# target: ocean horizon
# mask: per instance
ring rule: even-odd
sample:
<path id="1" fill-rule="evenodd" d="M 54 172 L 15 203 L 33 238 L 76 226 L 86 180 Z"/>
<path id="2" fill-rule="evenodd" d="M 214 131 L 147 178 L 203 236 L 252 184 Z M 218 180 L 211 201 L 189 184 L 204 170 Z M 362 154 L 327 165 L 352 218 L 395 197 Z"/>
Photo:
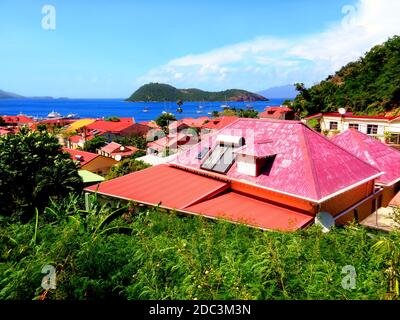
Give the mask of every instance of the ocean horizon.
<path id="1" fill-rule="evenodd" d="M 246 102 L 184 102 L 182 106 L 183 112 L 179 113 L 176 111 L 178 107 L 175 102 L 128 102 L 121 99 L 0 99 L 0 115 L 13 115 L 24 114 L 30 116 L 41 118 L 45 118 L 50 112 L 54 111 L 59 113 L 63 116 L 70 114 L 76 114 L 81 118 L 100 118 L 112 116 L 125 117 L 133 117 L 137 122 L 153 120 L 165 111 L 172 113 L 179 119 L 190 117 L 194 118 L 204 116 L 210 116 L 211 111 L 222 111 L 221 105 L 226 104 L 232 107 L 246 109 L 248 105 L 252 106 L 254 110 L 263 111 L 266 107 L 280 105 L 287 98 L 271 99 L 268 101 Z M 143 111 L 147 108 L 147 112 Z"/>

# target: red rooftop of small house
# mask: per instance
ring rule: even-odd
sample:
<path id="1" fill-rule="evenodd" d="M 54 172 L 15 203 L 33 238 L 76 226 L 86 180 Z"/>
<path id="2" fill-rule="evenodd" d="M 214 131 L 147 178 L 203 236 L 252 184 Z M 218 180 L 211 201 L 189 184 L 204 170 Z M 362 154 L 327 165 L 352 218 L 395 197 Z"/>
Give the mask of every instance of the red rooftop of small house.
<path id="1" fill-rule="evenodd" d="M 212 119 L 208 122 L 202 125 L 202 128 L 207 129 L 214 129 L 219 130 L 236 121 L 240 118 L 236 116 L 223 116 L 223 117 Z"/>
<path id="2" fill-rule="evenodd" d="M 76 161 L 79 161 L 82 167 L 88 163 L 99 156 L 99 155 L 94 153 L 83 151 L 66 148 L 62 148 L 64 149 L 62 150 L 70 154 L 71 158 Z M 77 156 L 82 156 L 82 160 L 78 160 Z"/>
<path id="3" fill-rule="evenodd" d="M 163 208 L 172 209 L 187 213 L 203 215 L 207 217 L 227 220 L 269 230 L 291 231 L 305 226 L 312 221 L 313 217 L 302 213 L 284 208 L 234 192 L 229 191 L 229 181 L 220 181 L 166 165 L 159 165 L 140 171 L 136 172 L 86 188 L 85 190 L 98 193 L 102 195 L 114 197 L 126 200 L 130 200 L 154 206 L 158 205 Z"/>
<path id="4" fill-rule="evenodd" d="M 391 185 L 400 179 L 400 151 L 397 150 L 353 128 L 347 130 L 344 132 L 331 138 L 334 143 L 345 149 L 384 173 L 384 174 L 376 180 L 379 183 Z"/>
<path id="5" fill-rule="evenodd" d="M 11 116 L 3 115 L 5 116 L 1 116 L 5 122 L 6 124 L 11 123 L 24 123 L 29 124 L 27 123 L 32 123 L 35 121 L 31 118 L 23 115 Z"/>
<path id="6" fill-rule="evenodd" d="M 134 120 L 131 118 L 121 118 L 123 119 L 119 121 L 115 121 L 97 120 L 85 127 L 89 130 L 100 130 L 106 132 L 120 132 L 130 127 L 134 124 Z"/>
<path id="7" fill-rule="evenodd" d="M 100 149 L 100 151 L 107 153 L 113 156 L 119 155 L 123 156 L 122 157 L 131 155 L 138 151 L 139 149 L 133 146 L 123 146 L 120 144 L 115 142 L 111 142 L 107 144 L 107 145 Z M 123 149 L 125 150 L 121 150 L 121 147 L 125 148 Z"/>
<path id="8" fill-rule="evenodd" d="M 294 111 L 292 109 L 284 106 L 270 106 L 272 107 L 267 107 L 264 112 L 259 113 L 259 117 L 262 118 L 274 118 L 279 119 L 282 115 L 283 114 Z"/>
<path id="9" fill-rule="evenodd" d="M 345 150 L 339 147 L 322 135 L 309 128 L 301 122 L 270 119 L 241 119 L 233 123 L 190 148 L 176 155 L 170 162 L 180 167 L 190 168 L 200 172 L 215 173 L 200 168 L 203 162 L 198 156 L 202 150 L 213 150 L 217 143 L 217 135 L 232 136 L 242 136 L 251 149 L 253 142 L 266 139 L 272 141 L 268 147 L 268 153 L 276 154 L 270 170 L 255 177 L 238 173 L 235 162 L 226 173 L 227 178 L 243 181 L 264 188 L 319 203 L 336 194 L 375 178 L 382 174 L 379 170 Z"/>

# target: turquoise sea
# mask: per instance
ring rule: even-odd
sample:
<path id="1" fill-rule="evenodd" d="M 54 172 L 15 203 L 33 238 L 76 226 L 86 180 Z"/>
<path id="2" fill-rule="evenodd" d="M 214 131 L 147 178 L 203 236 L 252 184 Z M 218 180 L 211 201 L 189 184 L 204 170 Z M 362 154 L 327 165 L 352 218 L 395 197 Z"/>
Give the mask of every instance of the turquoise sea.
<path id="1" fill-rule="evenodd" d="M 20 113 L 36 117 L 46 117 L 50 112 L 55 111 L 64 116 L 73 113 L 82 118 L 89 117 L 99 118 L 111 116 L 128 117 L 134 117 L 137 122 L 153 120 L 157 117 L 164 111 L 173 113 L 177 119 L 188 117 L 192 117 L 209 116 L 209 113 L 215 110 L 219 111 L 224 110 L 220 107 L 226 102 L 186 102 L 182 105 L 183 113 L 176 113 L 177 105 L 173 102 L 151 102 L 147 103 L 141 102 L 127 102 L 121 99 L 0 99 L 0 115 L 16 115 Z M 251 105 L 255 110 L 262 111 L 268 106 L 273 106 L 280 105 L 286 98 L 280 99 L 272 99 L 266 102 L 227 102 L 228 106 L 245 109 L 247 105 Z"/>

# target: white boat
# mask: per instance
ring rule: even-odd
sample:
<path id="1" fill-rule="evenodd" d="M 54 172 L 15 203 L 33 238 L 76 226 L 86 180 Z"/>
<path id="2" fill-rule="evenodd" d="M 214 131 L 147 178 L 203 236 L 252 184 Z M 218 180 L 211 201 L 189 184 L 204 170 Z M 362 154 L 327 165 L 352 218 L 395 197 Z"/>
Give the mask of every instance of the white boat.
<path id="1" fill-rule="evenodd" d="M 55 118 L 60 118 L 62 117 L 60 113 L 56 112 L 54 110 L 48 114 L 47 117 L 50 118 L 54 119 Z"/>
<path id="2" fill-rule="evenodd" d="M 68 114 L 66 118 L 71 119 L 77 119 L 80 117 L 76 114 L 72 113 L 70 114 Z"/>
<path id="3" fill-rule="evenodd" d="M 143 112 L 148 112 L 149 110 L 147 106 L 146 105 L 143 109 Z"/>
<path id="4" fill-rule="evenodd" d="M 225 104 L 224 104 L 220 106 L 222 107 L 220 108 L 226 109 L 230 108 L 229 105 Z"/>

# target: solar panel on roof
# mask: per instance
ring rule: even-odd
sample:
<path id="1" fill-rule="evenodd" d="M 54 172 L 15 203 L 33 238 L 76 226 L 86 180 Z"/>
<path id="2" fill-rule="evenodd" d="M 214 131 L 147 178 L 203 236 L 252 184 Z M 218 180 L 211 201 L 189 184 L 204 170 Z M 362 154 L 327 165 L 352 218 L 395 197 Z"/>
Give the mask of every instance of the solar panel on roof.
<path id="1" fill-rule="evenodd" d="M 221 145 L 217 145 L 210 155 L 203 163 L 200 168 L 213 171 L 220 173 L 226 173 L 232 165 L 234 161 L 233 147 Z"/>
<path id="2" fill-rule="evenodd" d="M 198 154 L 196 158 L 200 160 L 203 159 L 210 149 L 209 147 L 206 147 L 202 149 Z"/>

